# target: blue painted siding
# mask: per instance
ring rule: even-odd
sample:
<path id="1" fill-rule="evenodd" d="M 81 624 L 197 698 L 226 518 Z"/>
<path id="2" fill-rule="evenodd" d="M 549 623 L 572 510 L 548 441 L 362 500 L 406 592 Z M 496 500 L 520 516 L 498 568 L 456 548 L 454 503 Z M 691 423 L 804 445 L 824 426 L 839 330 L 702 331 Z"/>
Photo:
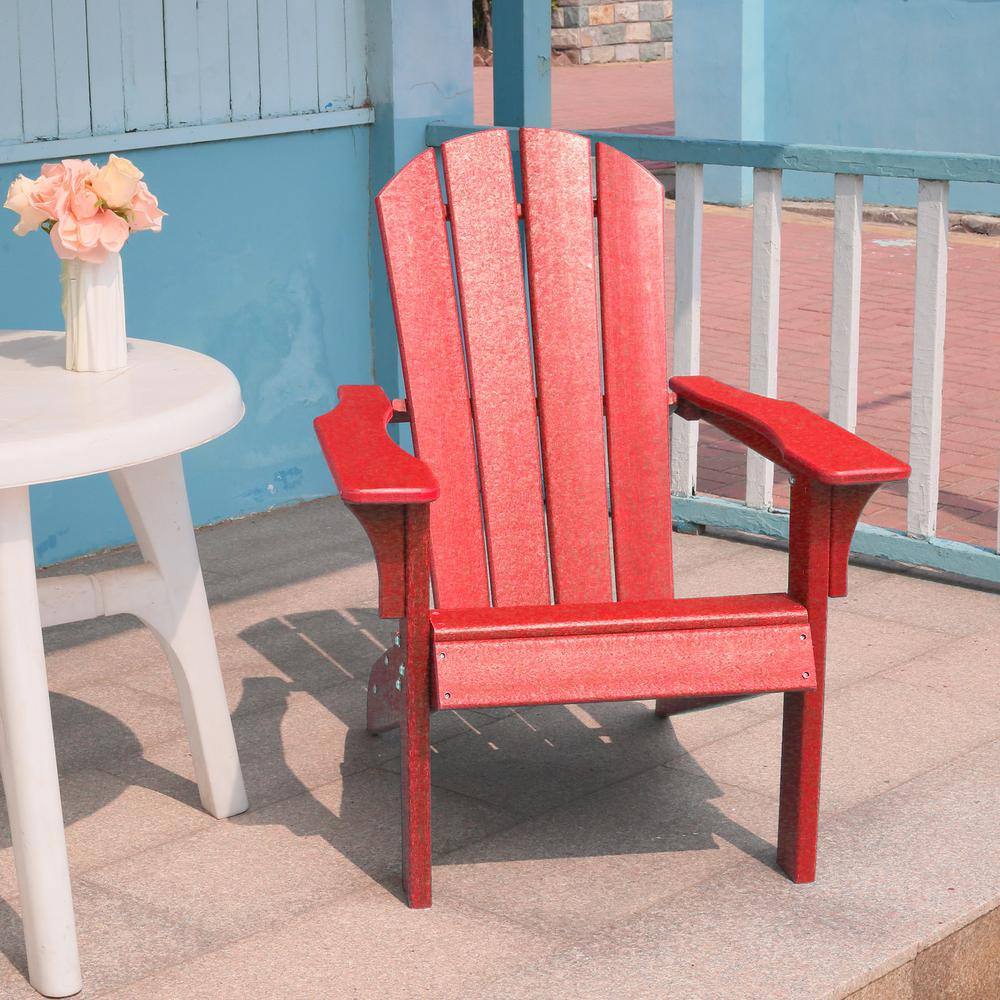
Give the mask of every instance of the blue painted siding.
<path id="1" fill-rule="evenodd" d="M 135 152 L 133 156 L 169 215 L 161 234 L 136 234 L 124 249 L 127 321 L 131 336 L 168 341 L 210 354 L 230 366 L 241 382 L 248 412 L 242 424 L 228 435 L 187 455 L 186 468 L 195 522 L 205 523 L 334 492 L 312 432 L 311 419 L 332 404 L 337 384 L 372 381 L 369 262 L 369 128 L 363 126 Z M 36 549 L 41 565 L 131 540 L 131 534 L 106 476 L 32 488 Z M 0 233 L 0 327 L 60 329 L 58 263 L 44 236 L 13 237 L 11 214 Z M 37 174 L 39 163 L 0 168 L 0 187 L 4 190 L 16 173 Z"/>
<path id="2" fill-rule="evenodd" d="M 993 0 L 768 0 L 756 63 L 737 28 L 761 0 L 675 0 L 675 84 L 679 135 L 721 138 L 759 138 L 770 141 L 994 154 L 1000 153 L 1000 117 L 996 112 L 996 97 L 1000 92 L 1000 63 L 990 55 L 1000 46 L 1000 2 Z M 992 186 L 956 184 L 951 194 L 955 210 L 1000 212 L 1000 190 Z M 911 204 L 916 200 L 914 182 L 868 179 L 865 198 L 875 202 Z M 788 172 L 785 179 L 786 197 L 830 198 L 832 179 Z M 740 133 L 748 97 L 764 109 L 762 135 Z M 729 189 L 707 178 L 707 197 L 716 200 L 734 200 Z M 763 87 L 759 85 L 755 65 L 763 65 Z"/>

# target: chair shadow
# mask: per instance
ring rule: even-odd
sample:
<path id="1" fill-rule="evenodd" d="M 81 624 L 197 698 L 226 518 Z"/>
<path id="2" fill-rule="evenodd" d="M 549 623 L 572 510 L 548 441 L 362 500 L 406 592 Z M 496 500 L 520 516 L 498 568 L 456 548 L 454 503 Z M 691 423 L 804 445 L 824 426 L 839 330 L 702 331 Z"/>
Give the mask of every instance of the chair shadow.
<path id="1" fill-rule="evenodd" d="M 376 660 L 384 648 L 378 637 L 386 629 L 371 609 L 351 609 L 346 616 L 333 611 L 297 614 L 262 621 L 239 634 L 286 677 L 248 678 L 234 717 L 238 732 L 253 733 L 253 748 L 245 767 L 252 810 L 237 821 L 282 825 L 300 837 L 320 837 L 364 873 L 402 899 L 398 860 L 400 839 L 398 775 L 390 768 L 400 753 L 397 732 L 371 737 L 364 728 L 363 699 L 370 661 Z M 539 751 L 557 729 L 564 745 L 569 727 L 571 745 L 562 761 L 568 786 L 584 775 L 600 774 L 610 742 L 604 722 L 614 726 L 615 741 L 635 739 L 655 745 L 655 759 L 683 763 L 687 778 L 678 782 L 671 818 L 651 836 L 625 837 L 625 844 L 610 842 L 607 830 L 587 832 L 514 846 L 503 836 L 487 836 L 476 845 L 474 861 L 487 862 L 599 856 L 611 853 L 665 853 L 719 849 L 716 837 L 773 868 L 774 846 L 736 822 L 712 802 L 724 793 L 685 753 L 670 721 L 657 718 L 646 704 L 587 705 L 588 726 L 572 717 L 565 705 L 531 709 L 531 736 Z M 320 802 L 288 763 L 280 729 L 293 693 L 306 691 L 346 727 L 340 773 L 344 788 L 338 814 Z M 491 755 L 490 729 L 445 718 L 463 713 L 441 713 L 434 716 L 432 769 L 443 766 L 450 753 L 466 758 Z M 282 801 L 300 798 L 294 809 L 281 810 L 281 803 L 254 810 L 254 780 L 250 758 L 267 762 L 268 782 L 279 780 L 283 787 Z M 317 688 L 317 665 L 324 660 L 354 674 L 353 680 Z M 386 794 L 371 787 L 372 768 L 390 773 L 393 784 Z M 434 864 L 460 863 L 450 858 L 456 848 L 438 843 Z M 450 801 L 435 805 L 435 823 L 444 827 Z M 461 789 L 461 793 L 489 804 L 488 789 Z M 644 791 L 635 788 L 635 811 L 624 806 L 623 815 L 642 810 Z M 266 702 L 283 706 L 277 714 L 260 712 L 258 706 Z M 358 635 L 366 636 L 367 649 L 359 653 Z M 288 642 L 292 633 L 302 636 L 301 645 Z M 591 785 L 596 793 L 601 784 L 599 776 Z M 337 778 L 332 760 L 329 781 Z M 470 862 L 465 851 L 460 864 Z M 496 780 L 505 780 L 502 768 Z"/>

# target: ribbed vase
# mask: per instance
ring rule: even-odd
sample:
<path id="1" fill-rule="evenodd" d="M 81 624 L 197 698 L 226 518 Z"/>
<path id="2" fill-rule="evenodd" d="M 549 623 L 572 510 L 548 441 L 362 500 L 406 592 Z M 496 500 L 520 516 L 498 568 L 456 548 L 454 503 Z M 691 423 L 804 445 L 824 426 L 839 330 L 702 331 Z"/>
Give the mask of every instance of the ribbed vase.
<path id="1" fill-rule="evenodd" d="M 127 360 L 123 275 L 120 253 L 109 253 L 104 263 L 94 263 L 78 260 L 63 260 L 61 268 L 62 306 L 66 329 L 66 368 L 71 371 L 88 372 L 106 372 L 126 368 Z"/>

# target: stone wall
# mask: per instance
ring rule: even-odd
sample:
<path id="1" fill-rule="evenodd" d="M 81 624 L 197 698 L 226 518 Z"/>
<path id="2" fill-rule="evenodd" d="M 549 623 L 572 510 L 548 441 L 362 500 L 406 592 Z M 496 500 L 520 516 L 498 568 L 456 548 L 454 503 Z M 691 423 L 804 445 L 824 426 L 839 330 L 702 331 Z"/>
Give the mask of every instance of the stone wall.
<path id="1" fill-rule="evenodd" d="M 579 64 L 663 60 L 672 57 L 672 0 L 556 0 L 557 5 L 552 12 L 552 45 L 555 62 Z"/>

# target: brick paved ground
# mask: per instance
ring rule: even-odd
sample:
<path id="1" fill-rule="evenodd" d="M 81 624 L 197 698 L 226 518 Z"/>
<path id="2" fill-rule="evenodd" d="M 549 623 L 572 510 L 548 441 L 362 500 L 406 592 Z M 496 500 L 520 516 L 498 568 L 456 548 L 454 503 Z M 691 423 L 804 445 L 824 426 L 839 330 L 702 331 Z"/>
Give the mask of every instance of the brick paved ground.
<path id="1" fill-rule="evenodd" d="M 986 546 L 996 545 L 1000 433 L 1000 240 L 952 233 L 949 269 L 949 312 L 946 354 L 939 536 Z M 861 354 L 859 381 L 859 432 L 902 457 L 907 455 L 915 256 L 914 229 L 901 226 L 866 225 L 864 233 Z M 826 408 L 833 235 L 830 221 L 786 213 L 783 226 L 783 246 L 779 393 L 825 413 Z M 741 384 L 746 384 L 752 222 L 748 210 L 708 207 L 704 227 L 703 328 L 702 371 Z M 658 64 L 555 68 L 553 91 L 553 120 L 558 127 L 673 132 L 673 111 L 670 63 Z M 707 429 L 698 460 L 701 492 L 742 498 L 744 487 L 744 450 Z M 897 529 L 905 526 L 906 487 L 882 489 L 866 512 L 866 521 Z M 476 69 L 476 121 L 490 121 L 491 70 Z M 780 483 L 775 496 L 782 503 L 788 494 Z"/>

